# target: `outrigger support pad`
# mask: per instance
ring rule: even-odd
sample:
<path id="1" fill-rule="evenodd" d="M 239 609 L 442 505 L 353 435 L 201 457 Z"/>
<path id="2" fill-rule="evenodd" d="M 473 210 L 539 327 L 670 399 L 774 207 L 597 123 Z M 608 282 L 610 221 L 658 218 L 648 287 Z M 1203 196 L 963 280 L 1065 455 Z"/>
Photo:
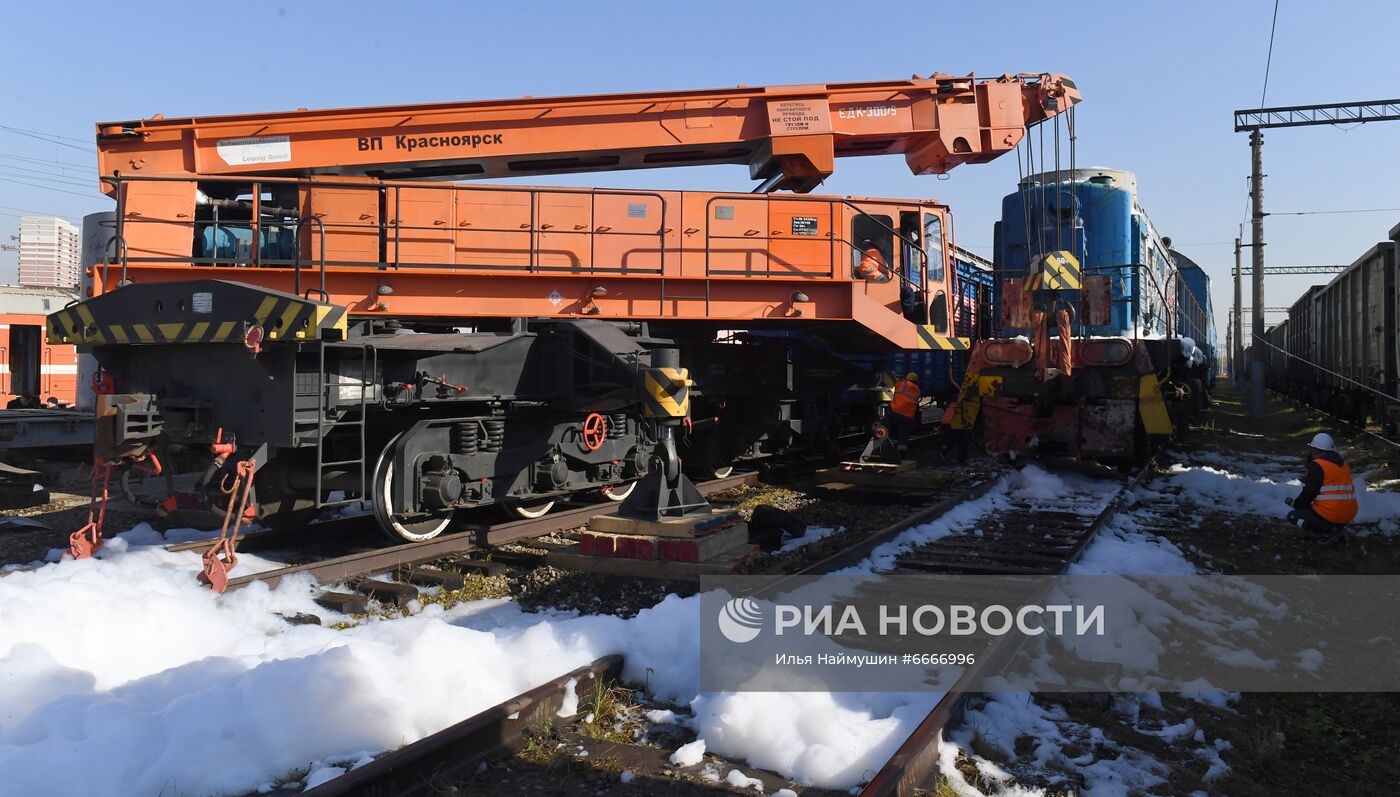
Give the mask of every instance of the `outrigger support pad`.
<path id="1" fill-rule="evenodd" d="M 646 520 L 659 520 L 680 518 L 695 514 L 709 515 L 713 508 L 689 478 L 682 472 L 680 460 L 675 451 L 674 426 L 663 426 L 661 430 L 661 444 L 663 467 L 655 469 L 637 483 L 636 487 L 619 508 L 618 514 L 624 517 Z"/>
<path id="2" fill-rule="evenodd" d="M 903 460 L 888 426 L 881 422 L 875 428 L 865 448 L 859 458 L 858 462 L 864 465 L 897 465 Z"/>
<path id="3" fill-rule="evenodd" d="M 676 430 L 689 419 L 689 388 L 691 384 L 687 370 L 679 366 L 679 351 L 673 348 L 655 348 L 650 351 L 650 366 L 639 369 L 639 384 L 644 416 L 654 420 L 658 429 L 659 467 L 653 467 L 648 475 L 638 482 L 637 486 L 619 508 L 618 514 L 625 517 L 650 520 L 672 519 L 694 514 L 711 513 L 711 506 L 682 470 L 682 465 L 676 449 Z"/>

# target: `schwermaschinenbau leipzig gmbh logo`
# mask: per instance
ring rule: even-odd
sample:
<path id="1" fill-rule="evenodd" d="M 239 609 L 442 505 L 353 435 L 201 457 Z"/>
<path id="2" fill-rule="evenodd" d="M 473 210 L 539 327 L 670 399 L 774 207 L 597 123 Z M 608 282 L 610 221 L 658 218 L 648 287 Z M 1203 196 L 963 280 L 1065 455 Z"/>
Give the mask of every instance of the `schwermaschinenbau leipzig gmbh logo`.
<path id="1" fill-rule="evenodd" d="M 730 599 L 721 607 L 718 617 L 718 624 L 721 632 L 729 641 L 742 644 L 750 641 L 757 637 L 762 628 L 763 614 L 761 607 L 754 599 L 744 597 Z"/>

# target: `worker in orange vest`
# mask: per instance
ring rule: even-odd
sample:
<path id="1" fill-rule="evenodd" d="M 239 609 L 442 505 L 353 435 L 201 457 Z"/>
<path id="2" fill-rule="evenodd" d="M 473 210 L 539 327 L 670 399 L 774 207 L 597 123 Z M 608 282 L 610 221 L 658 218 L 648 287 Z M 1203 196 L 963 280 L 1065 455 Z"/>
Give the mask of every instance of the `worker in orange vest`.
<path id="1" fill-rule="evenodd" d="M 862 257 L 856 270 L 857 278 L 869 281 L 884 280 L 889 278 L 889 270 L 883 254 L 868 238 L 862 241 Z"/>
<path id="2" fill-rule="evenodd" d="M 907 451 L 909 438 L 918 421 L 918 408 L 921 395 L 916 372 L 908 372 L 903 380 L 896 382 L 890 406 L 889 418 L 894 426 L 898 449 L 901 454 Z"/>
<path id="3" fill-rule="evenodd" d="M 1318 433 L 1310 442 L 1302 489 L 1298 496 L 1285 500 L 1292 508 L 1287 517 L 1290 522 L 1323 535 L 1322 544 L 1333 544 L 1343 536 L 1345 525 L 1354 519 L 1358 510 L 1351 470 L 1336 449 L 1335 441 L 1328 433 Z"/>

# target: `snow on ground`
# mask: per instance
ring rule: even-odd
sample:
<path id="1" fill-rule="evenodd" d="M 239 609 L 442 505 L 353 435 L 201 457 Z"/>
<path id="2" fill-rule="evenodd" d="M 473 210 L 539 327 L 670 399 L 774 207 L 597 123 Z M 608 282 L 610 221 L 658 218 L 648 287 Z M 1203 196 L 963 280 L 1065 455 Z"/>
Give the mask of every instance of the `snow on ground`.
<path id="1" fill-rule="evenodd" d="M 399 747 L 608 653 L 625 654 L 628 680 L 646 683 L 655 697 L 691 706 L 694 730 L 709 752 L 739 757 L 799 782 L 846 789 L 868 779 L 936 701 L 937 694 L 777 693 L 697 694 L 699 599 L 671 597 L 631 618 L 524 612 L 508 600 L 471 601 L 446 610 L 432 605 L 411 617 L 360 622 L 345 629 L 289 624 L 279 614 L 316 614 L 328 624 L 348 620 L 314 605 L 309 580 L 287 579 L 274 591 L 259 585 L 218 597 L 195 583 L 199 555 L 162 551 L 156 543 L 169 541 L 140 525 L 108 543 L 101 560 L 66 561 L 0 578 L 0 766 L 15 793 L 113 795 L 244 793 L 297 770 L 321 778 L 379 751 Z M 986 517 L 1019 501 L 1056 503 L 1071 489 L 1087 488 L 1081 509 L 1094 512 L 1114 489 L 1112 483 L 1053 475 L 1030 464 L 983 495 L 879 548 L 859 573 L 890 565 L 899 550 L 975 527 Z M 1125 524 L 1103 532 L 1080 566 L 1090 572 L 1120 572 L 1127 561 L 1157 572 L 1178 572 L 1185 560 L 1175 548 Z M 240 571 L 274 565 L 246 555 Z"/>
<path id="2" fill-rule="evenodd" d="M 1077 782 L 1084 783 L 1084 793 L 1099 796 L 1149 792 L 1166 781 L 1170 766 L 1144 752 L 1115 742 L 1101 729 L 1073 721 L 1061 705 L 1045 706 L 1022 693 L 993 693 L 980 705 L 968 708 L 964 723 L 940 745 L 940 770 L 959 797 L 1038 797 L 1067 790 L 1078 791 Z M 1152 506 L 1128 507 L 1105 525 L 1079 561 L 1068 570 L 1069 575 L 1187 575 L 1199 572 L 1175 544 L 1143 529 L 1155 519 Z M 1113 706 L 1135 730 L 1183 744 L 1196 743 L 1191 755 L 1208 764 L 1204 785 L 1230 770 L 1219 754 L 1230 747 L 1226 740 L 1207 740 L 1191 721 L 1165 726 L 1149 710 L 1162 708 L 1160 696 L 1154 692 L 1116 694 Z M 971 751 L 995 750 L 999 758 L 1050 790 L 1018 786 L 1013 774 Z M 1183 695 L 1209 705 L 1224 706 L 1239 695 L 1212 690 L 1203 682 L 1204 692 Z M 1167 478 L 1169 484 L 1186 474 L 1211 471 L 1238 483 L 1270 485 L 1220 470 L 1176 468 Z M 1139 656 L 1162 642 L 1147 631 L 1135 646 L 1125 646 L 1122 652 L 1130 657 Z M 959 754 L 970 756 L 979 773 L 972 783 L 955 766 Z M 1135 499 L 1164 496 L 1150 489 L 1139 488 Z M 1017 753 L 1016 740 L 1028 736 L 1035 744 Z M 1063 751 L 1070 747 L 1087 751 L 1071 758 Z M 1264 498 L 1254 496 L 1243 499 L 1251 506 L 1261 504 Z M 1217 494 L 1201 499 L 1190 499 L 1218 502 Z M 1192 483 L 1205 477 L 1190 476 Z"/>
<path id="3" fill-rule="evenodd" d="M 1218 465 L 1191 465 L 1175 464 L 1171 467 L 1165 483 L 1181 486 L 1193 502 L 1221 511 L 1283 518 L 1289 510 L 1283 499 L 1297 495 L 1301 488 L 1302 461 L 1294 459 L 1290 464 L 1278 463 L 1277 467 L 1261 468 L 1248 460 L 1217 455 L 1211 459 Z M 1386 535 L 1400 533 L 1400 492 L 1386 492 L 1370 489 L 1362 475 L 1354 479 L 1358 504 L 1358 513 L 1352 527 L 1374 525 L 1377 530 Z"/>
<path id="4" fill-rule="evenodd" d="M 821 540 L 843 530 L 835 527 L 812 527 L 805 530 L 803 536 L 791 538 L 783 542 L 781 546 L 776 553 L 780 554 L 794 551 Z"/>

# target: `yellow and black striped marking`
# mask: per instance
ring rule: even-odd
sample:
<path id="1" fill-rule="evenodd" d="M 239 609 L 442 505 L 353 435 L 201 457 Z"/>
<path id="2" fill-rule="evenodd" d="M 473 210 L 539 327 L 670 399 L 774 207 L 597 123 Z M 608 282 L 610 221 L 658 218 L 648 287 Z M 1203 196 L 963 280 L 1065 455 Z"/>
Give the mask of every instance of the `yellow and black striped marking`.
<path id="1" fill-rule="evenodd" d="M 687 369 L 682 368 L 649 368 L 642 372 L 644 403 L 644 413 L 646 417 L 678 418 L 689 416 L 689 390 L 690 382 Z"/>
<path id="2" fill-rule="evenodd" d="M 881 372 L 879 379 L 879 384 L 878 388 L 880 401 L 887 404 L 893 400 L 894 394 L 895 376 L 888 372 Z"/>
<path id="3" fill-rule="evenodd" d="M 179 283 L 145 286 L 131 286 L 62 309 L 47 316 L 46 332 L 49 343 L 88 344 L 165 344 L 242 343 L 249 328 L 262 327 L 267 340 L 345 339 L 347 328 L 347 308 L 318 302 L 287 294 L 214 281 L 187 284 Z M 180 309 L 198 307 L 207 300 L 204 312 Z M 190 297 L 201 294 L 200 303 Z"/>
<path id="4" fill-rule="evenodd" d="M 1045 254 L 1036 258 L 1031 264 L 1026 278 L 1026 287 L 1033 291 L 1045 290 L 1058 291 L 1081 290 L 1083 281 L 1081 264 L 1071 252 L 1062 250 Z"/>
<path id="5" fill-rule="evenodd" d="M 968 350 L 970 346 L 969 339 L 936 334 L 932 325 L 921 325 L 916 328 L 919 337 L 918 346 L 922 350 L 961 351 Z"/>

